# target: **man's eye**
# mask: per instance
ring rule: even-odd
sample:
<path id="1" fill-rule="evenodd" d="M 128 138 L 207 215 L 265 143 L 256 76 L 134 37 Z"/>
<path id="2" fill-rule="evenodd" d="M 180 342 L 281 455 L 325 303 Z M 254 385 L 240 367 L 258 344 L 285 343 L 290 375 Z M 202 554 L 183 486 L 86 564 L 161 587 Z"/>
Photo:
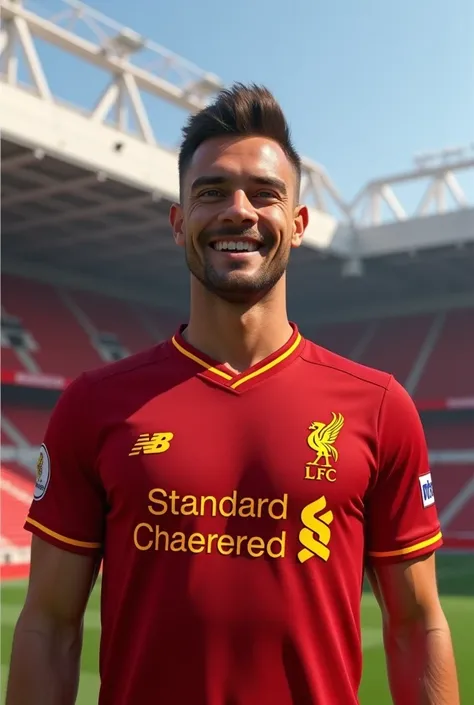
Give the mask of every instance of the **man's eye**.
<path id="1" fill-rule="evenodd" d="M 276 197 L 274 193 L 269 191 L 261 190 L 257 194 L 256 193 L 257 197 L 266 199 L 270 198 L 274 198 Z"/>
<path id="2" fill-rule="evenodd" d="M 201 198 L 202 197 L 213 197 L 211 198 L 219 197 L 223 193 L 217 189 L 205 189 L 207 190 L 203 191 L 199 194 Z"/>

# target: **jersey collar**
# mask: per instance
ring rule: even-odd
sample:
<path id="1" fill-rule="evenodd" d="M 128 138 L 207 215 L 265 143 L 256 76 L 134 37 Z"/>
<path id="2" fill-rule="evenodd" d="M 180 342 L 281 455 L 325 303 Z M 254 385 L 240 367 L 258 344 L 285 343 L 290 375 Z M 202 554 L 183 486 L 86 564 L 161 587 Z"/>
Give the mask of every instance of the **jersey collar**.
<path id="1" fill-rule="evenodd" d="M 213 383 L 237 392 L 241 392 L 277 372 L 288 365 L 301 354 L 305 342 L 294 323 L 290 323 L 293 332 L 286 344 L 267 357 L 240 374 L 234 373 L 223 364 L 216 361 L 196 349 L 185 340 L 182 334 L 186 327 L 186 323 L 182 325 L 173 337 L 171 342 L 177 352 L 195 364 L 198 375 Z"/>

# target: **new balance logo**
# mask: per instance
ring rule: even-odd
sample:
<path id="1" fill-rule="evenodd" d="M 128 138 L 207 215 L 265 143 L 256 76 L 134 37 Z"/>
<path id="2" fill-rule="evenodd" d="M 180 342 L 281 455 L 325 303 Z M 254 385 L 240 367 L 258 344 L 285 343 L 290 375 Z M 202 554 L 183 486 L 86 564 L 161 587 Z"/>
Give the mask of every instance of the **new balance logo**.
<path id="1" fill-rule="evenodd" d="M 333 520 L 333 514 L 331 510 L 325 511 L 326 507 L 326 498 L 323 496 L 304 507 L 301 513 L 301 521 L 304 527 L 300 530 L 299 537 L 299 541 L 303 548 L 298 552 L 298 560 L 302 563 L 316 556 L 327 562 L 331 553 L 328 547 L 331 537 L 331 531 L 329 527 Z"/>
<path id="2" fill-rule="evenodd" d="M 167 433 L 141 434 L 129 454 L 129 456 L 135 456 L 141 454 L 156 454 L 165 452 L 170 448 L 170 444 L 174 434 L 170 432 L 165 432 Z"/>

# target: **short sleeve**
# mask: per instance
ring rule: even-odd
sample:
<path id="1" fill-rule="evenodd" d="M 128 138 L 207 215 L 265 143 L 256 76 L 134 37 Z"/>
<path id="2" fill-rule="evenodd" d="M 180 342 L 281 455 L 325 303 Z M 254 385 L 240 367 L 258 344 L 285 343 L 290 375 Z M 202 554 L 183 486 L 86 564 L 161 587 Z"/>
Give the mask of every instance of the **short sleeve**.
<path id="1" fill-rule="evenodd" d="M 442 538 L 435 500 L 434 488 L 429 465 L 427 446 L 420 417 L 410 396 L 400 384 L 391 378 L 381 406 L 378 427 L 378 468 L 377 479 L 368 499 L 367 516 L 367 552 L 371 559 L 385 559 L 396 560 L 411 559 L 433 551 L 442 545 Z"/>
<path id="2" fill-rule="evenodd" d="M 104 492 L 94 468 L 94 459 L 96 442 L 91 415 L 93 403 L 89 397 L 86 376 L 81 376 L 64 391 L 52 414 L 38 458 L 36 481 L 33 498 L 24 528 L 43 539 L 65 550 L 86 555 L 100 552 L 103 544 L 105 509 Z"/>

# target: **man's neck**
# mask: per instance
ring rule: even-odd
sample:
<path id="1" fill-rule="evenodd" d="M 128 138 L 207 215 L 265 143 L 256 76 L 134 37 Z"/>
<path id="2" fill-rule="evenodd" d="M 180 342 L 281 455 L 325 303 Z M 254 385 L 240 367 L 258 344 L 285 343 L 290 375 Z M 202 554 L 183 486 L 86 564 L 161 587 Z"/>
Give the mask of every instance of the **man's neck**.
<path id="1" fill-rule="evenodd" d="M 218 362 L 227 364 L 234 372 L 240 373 L 256 364 L 283 346 L 291 338 L 292 330 L 287 317 L 284 283 L 283 281 L 276 286 L 282 291 L 274 291 L 265 299 L 249 307 L 230 303 L 208 292 L 197 282 L 192 284 L 191 310 L 189 323 L 184 333 L 185 339 L 194 347 Z"/>

